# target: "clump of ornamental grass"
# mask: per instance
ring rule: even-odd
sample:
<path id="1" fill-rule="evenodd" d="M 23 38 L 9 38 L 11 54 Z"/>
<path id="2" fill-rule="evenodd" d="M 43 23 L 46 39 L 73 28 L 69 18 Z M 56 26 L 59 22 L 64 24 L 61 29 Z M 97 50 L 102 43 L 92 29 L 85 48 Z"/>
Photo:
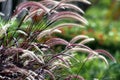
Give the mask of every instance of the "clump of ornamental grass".
<path id="1" fill-rule="evenodd" d="M 71 59 L 73 59 L 77 62 L 80 61 L 75 59 L 75 52 L 83 52 L 88 53 L 88 56 L 82 61 L 87 61 L 96 58 L 102 59 L 106 64 L 108 66 L 109 64 L 107 60 L 106 61 L 106 57 L 108 57 L 114 62 L 116 61 L 115 60 L 110 53 L 106 51 L 101 49 L 95 50 L 93 50 L 87 46 L 85 44 L 94 40 L 94 38 L 89 38 L 88 36 L 84 35 L 78 35 L 69 41 L 63 39 L 58 37 L 51 35 L 57 33 L 61 34 L 62 33 L 61 28 L 66 27 L 79 27 L 84 28 L 84 25 L 88 24 L 87 20 L 83 17 L 80 15 L 85 13 L 84 12 L 81 8 L 80 8 L 74 4 L 71 3 L 74 2 L 82 2 L 86 4 L 90 4 L 90 2 L 86 0 L 63 0 L 59 1 L 51 0 L 43 0 L 38 2 L 32 1 L 24 2 L 18 5 L 15 10 L 13 15 L 8 22 L 4 23 L 6 24 L 1 23 L 0 26 L 0 80 L 69 80 L 74 79 L 83 80 L 85 79 L 81 76 L 76 74 L 62 74 L 60 71 L 63 69 L 69 70 L 72 65 Z M 55 48 L 60 46 L 64 47 L 59 51 L 55 50 L 57 49 Z M 17 17 L 22 13 L 22 15 L 20 19 L 18 21 Z M 67 23 L 63 21 L 68 19 Z M 17 22 L 17 25 L 14 25 L 15 22 Z M 59 21 L 62 21 L 62 22 L 59 23 Z"/>

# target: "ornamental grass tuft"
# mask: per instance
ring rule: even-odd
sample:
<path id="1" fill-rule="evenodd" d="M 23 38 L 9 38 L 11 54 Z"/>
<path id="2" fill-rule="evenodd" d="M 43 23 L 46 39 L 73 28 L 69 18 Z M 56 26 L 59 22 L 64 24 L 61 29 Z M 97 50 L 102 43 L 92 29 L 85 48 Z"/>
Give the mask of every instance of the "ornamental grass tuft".
<path id="1" fill-rule="evenodd" d="M 81 2 L 87 4 L 92 4 L 87 0 L 63 0 L 59 1 L 53 0 L 43 0 L 38 2 L 32 1 L 30 1 L 24 2 L 18 5 L 15 10 L 13 16 L 12 15 L 8 22 L 4 23 L 0 22 L 0 80 L 69 80 L 73 79 L 84 80 L 84 79 L 81 75 L 75 74 L 65 74 L 61 71 L 66 70 L 66 71 L 71 68 L 72 64 L 71 59 L 72 61 L 72 59 L 79 63 L 79 60 L 75 58 L 76 52 L 87 53 L 88 53 L 86 57 L 83 61 L 85 62 L 92 59 L 97 58 L 101 59 L 105 62 L 107 67 L 109 63 L 106 58 L 106 57 L 110 58 L 113 62 L 117 62 L 116 61 L 109 52 L 106 51 L 101 49 L 95 50 L 93 50 L 89 47 L 85 44 L 95 40 L 93 39 L 95 38 L 89 38 L 88 36 L 84 35 L 78 35 L 70 40 L 68 41 L 59 37 L 52 35 L 57 33 L 62 35 L 62 31 L 61 28 L 68 27 L 66 28 L 73 27 L 79 27 L 83 28 L 85 27 L 83 26 L 88 24 L 87 20 L 80 14 L 84 14 L 84 11 L 73 3 L 71 2 Z M 58 50 L 57 49 L 57 48 L 62 48 Z M 21 15 L 19 19 L 17 18 Z"/>

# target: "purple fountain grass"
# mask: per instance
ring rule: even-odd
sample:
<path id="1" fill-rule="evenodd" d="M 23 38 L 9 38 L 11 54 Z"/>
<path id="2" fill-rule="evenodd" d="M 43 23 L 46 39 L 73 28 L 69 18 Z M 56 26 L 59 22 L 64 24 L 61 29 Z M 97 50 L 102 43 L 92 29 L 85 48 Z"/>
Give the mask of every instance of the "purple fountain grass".
<path id="1" fill-rule="evenodd" d="M 50 22 L 53 22 L 60 19 L 68 18 L 72 18 L 81 22 L 84 24 L 87 24 L 88 23 L 83 17 L 76 13 L 69 11 L 63 11 L 55 14 L 52 14 L 54 15 L 50 17 L 50 20 L 53 20 Z"/>
<path id="2" fill-rule="evenodd" d="M 80 44 L 85 44 L 91 41 L 94 41 L 94 38 L 87 38 L 89 39 L 85 39 L 80 42 Z"/>
<path id="3" fill-rule="evenodd" d="M 49 36 L 54 33 L 61 33 L 61 30 L 57 29 L 51 29 L 53 28 L 42 31 L 39 35 L 38 33 L 37 39 L 39 40 L 45 36 Z"/>
<path id="4" fill-rule="evenodd" d="M 59 44 L 68 45 L 69 45 L 69 41 L 68 43 L 66 40 L 59 38 L 53 38 L 45 42 L 45 44 L 51 47 Z"/>
<path id="5" fill-rule="evenodd" d="M 62 34 L 62 32 L 61 28 L 67 27 L 65 28 L 74 27 L 79 27 L 84 28 L 83 26 L 89 23 L 87 21 L 83 16 L 78 13 L 84 13 L 84 11 L 80 8 L 71 2 L 82 2 L 88 4 L 92 4 L 87 0 L 63 0 L 59 1 L 53 0 L 43 0 L 38 2 L 32 1 L 23 2 L 17 6 L 13 15 L 9 22 L 6 22 L 5 26 L 4 24 L 0 25 L 0 64 L 1 62 L 0 69 L 0 80 L 52 80 L 56 80 L 59 78 L 63 80 L 69 80 L 73 79 L 84 80 L 84 78 L 79 75 L 73 75 L 69 74 L 62 75 L 62 73 L 58 71 L 62 71 L 62 69 L 70 69 L 72 65 L 72 59 L 76 61 L 74 62 L 79 62 L 79 60 L 75 58 L 76 52 L 87 53 L 88 53 L 86 57 L 83 61 L 88 61 L 95 58 L 99 58 L 102 59 L 108 66 L 108 62 L 105 56 L 104 55 L 108 57 L 114 62 L 116 62 L 114 58 L 111 54 L 104 50 L 99 49 L 95 50 L 93 50 L 87 46 L 85 44 L 94 40 L 94 38 L 89 38 L 88 36 L 84 35 L 79 35 L 68 41 L 64 39 L 53 36 L 51 35 L 57 33 Z M 12 26 L 15 21 L 17 21 L 17 17 L 25 10 L 27 12 L 20 21 L 17 26 L 13 28 L 13 26 Z M 73 21 L 74 22 L 70 22 L 56 23 L 64 19 L 68 19 L 66 20 L 72 19 Z M 56 50 L 59 46 L 63 48 L 59 51 Z M 24 23 L 28 23 L 28 25 L 24 25 Z M 61 9 L 67 9 L 65 10 L 59 10 Z M 75 11 L 71 11 L 71 9 L 73 10 Z M 11 30 L 12 27 L 13 29 Z"/>
<path id="6" fill-rule="evenodd" d="M 70 39 L 70 43 L 74 43 L 81 39 L 86 39 L 90 37 L 83 35 L 77 35 L 79 36 L 75 36 L 71 41 Z"/>
<path id="7" fill-rule="evenodd" d="M 77 79 L 82 80 L 86 80 L 82 77 L 77 75 L 72 75 L 68 76 L 65 80 Z"/>
<path id="8" fill-rule="evenodd" d="M 60 5 L 55 8 L 58 9 L 64 8 L 62 9 L 68 8 L 73 9 L 80 12 L 80 13 L 84 13 L 84 11 L 82 9 L 75 5 L 67 3 L 62 3 L 61 1 L 61 3 L 58 1 L 50 0 L 52 1 L 48 0 L 43 0 L 45 1 L 40 1 L 45 5 L 47 6 L 45 7 L 50 6 L 54 6 L 60 4 Z"/>
<path id="9" fill-rule="evenodd" d="M 92 4 L 87 0 L 62 0 L 65 2 L 72 2 L 76 1 L 81 2 L 88 4 Z"/>
<path id="10" fill-rule="evenodd" d="M 116 63 L 116 61 L 114 57 L 107 51 L 102 49 L 98 49 L 94 51 L 98 52 L 97 53 L 105 55 L 111 59 L 112 61 Z"/>
<path id="11" fill-rule="evenodd" d="M 46 12 L 49 12 L 48 8 L 47 8 L 40 3 L 34 1 L 30 1 L 28 2 L 24 2 L 20 4 L 19 3 L 19 7 L 18 5 L 15 11 L 15 14 L 19 14 L 24 8 L 33 7 L 40 9 L 38 8 L 40 8 Z"/>

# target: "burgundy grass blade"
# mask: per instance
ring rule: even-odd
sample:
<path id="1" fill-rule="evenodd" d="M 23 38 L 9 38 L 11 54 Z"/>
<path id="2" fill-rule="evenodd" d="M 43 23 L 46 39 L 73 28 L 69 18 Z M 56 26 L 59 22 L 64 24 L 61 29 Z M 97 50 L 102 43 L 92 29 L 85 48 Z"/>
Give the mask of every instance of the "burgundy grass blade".
<path id="1" fill-rule="evenodd" d="M 51 32 L 55 30 L 56 29 L 58 29 L 66 27 L 79 27 L 83 28 L 85 27 L 79 24 L 73 23 L 61 23 L 59 24 L 55 26 L 54 25 L 52 29 L 51 27 Z"/>
<path id="2" fill-rule="evenodd" d="M 74 43 L 81 39 L 86 39 L 90 37 L 83 35 L 77 35 L 79 36 L 75 36 L 71 41 L 70 39 L 70 43 Z"/>
<path id="3" fill-rule="evenodd" d="M 54 75 L 51 71 L 44 69 L 45 73 L 49 75 L 50 76 L 50 80 L 56 80 Z"/>
<path id="4" fill-rule="evenodd" d="M 62 58 L 58 56 L 56 56 L 52 58 L 48 63 L 51 63 L 55 61 L 53 60 L 58 60 L 62 61 L 65 65 L 68 65 L 68 63 Z"/>
<path id="5" fill-rule="evenodd" d="M 23 49 L 21 48 L 9 48 L 5 50 L 4 55 L 8 55 L 9 56 L 18 54 L 22 54 L 23 53 Z"/>
<path id="6" fill-rule="evenodd" d="M 88 4 L 92 4 L 87 0 L 62 0 L 65 2 L 77 2 L 75 1 L 79 2 L 82 2 Z"/>
<path id="7" fill-rule="evenodd" d="M 100 49 L 96 49 L 98 50 L 94 50 L 100 54 L 106 55 L 108 57 L 113 61 L 116 63 L 116 61 L 114 57 L 108 52 L 104 50 Z"/>
<path id="8" fill-rule="evenodd" d="M 46 4 L 46 8 L 48 6 L 52 6 L 59 5 L 54 9 L 65 8 L 73 9 L 79 12 L 84 13 L 84 11 L 80 8 L 75 5 L 66 3 L 62 3 L 61 1 L 61 3 L 57 1 L 51 0 L 43 0 L 45 1 L 41 1 L 45 6 Z"/>
<path id="9" fill-rule="evenodd" d="M 88 24 L 88 23 L 85 18 L 84 18 L 80 15 L 77 13 L 69 11 L 63 11 L 58 13 L 51 15 L 53 16 L 50 16 L 49 20 L 51 23 L 58 20 L 68 18 L 66 19 L 70 18 L 74 19 L 83 23 L 84 24 Z"/>
<path id="10" fill-rule="evenodd" d="M 84 78 L 78 75 L 71 75 L 64 79 L 65 80 L 73 80 L 71 79 L 80 80 L 84 80 Z"/>
<path id="11" fill-rule="evenodd" d="M 18 5 L 15 11 L 15 15 L 16 14 L 20 13 L 23 9 L 30 7 L 36 7 L 34 8 L 38 7 L 36 8 L 41 9 L 45 11 L 46 12 L 48 12 L 48 8 L 47 8 L 43 5 L 40 3 L 33 1 L 27 1 L 29 2 L 24 2 Z"/>
<path id="12" fill-rule="evenodd" d="M 83 14 L 84 14 L 84 11 L 80 8 L 75 5 L 71 4 L 63 4 L 59 5 L 56 9 L 62 8 L 66 8 L 75 10 Z"/>
<path id="13" fill-rule="evenodd" d="M 69 41 L 68 43 L 66 40 L 59 38 L 53 38 L 49 39 L 49 40 L 45 42 L 45 44 L 52 47 L 52 46 L 59 45 L 69 45 Z"/>

